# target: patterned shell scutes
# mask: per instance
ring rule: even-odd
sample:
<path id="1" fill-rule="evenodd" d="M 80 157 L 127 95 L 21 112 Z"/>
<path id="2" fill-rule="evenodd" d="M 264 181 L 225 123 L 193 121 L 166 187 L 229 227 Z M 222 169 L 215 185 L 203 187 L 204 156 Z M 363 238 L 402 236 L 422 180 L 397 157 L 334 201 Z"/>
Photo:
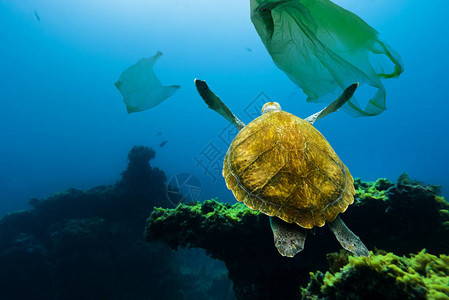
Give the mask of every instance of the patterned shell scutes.
<path id="1" fill-rule="evenodd" d="M 334 220 L 338 214 L 344 212 L 353 201 L 354 190 L 353 179 L 347 168 L 341 161 L 325 138 L 309 123 L 287 112 L 279 111 L 264 114 L 243 128 L 234 139 L 228 150 L 224 160 L 223 175 L 226 181 L 227 187 L 231 190 L 238 201 L 243 202 L 249 207 L 260 211 L 270 216 L 276 216 L 290 223 L 296 223 L 305 228 L 310 228 L 323 225 Z"/>

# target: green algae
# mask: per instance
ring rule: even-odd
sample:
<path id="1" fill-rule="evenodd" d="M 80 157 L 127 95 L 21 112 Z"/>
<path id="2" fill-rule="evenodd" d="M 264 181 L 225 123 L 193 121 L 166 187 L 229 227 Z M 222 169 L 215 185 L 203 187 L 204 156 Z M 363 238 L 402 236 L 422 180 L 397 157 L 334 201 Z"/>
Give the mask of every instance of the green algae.
<path id="1" fill-rule="evenodd" d="M 215 222 L 218 220 L 225 220 L 232 223 L 240 223 L 245 218 L 249 216 L 258 216 L 261 212 L 247 208 L 244 204 L 238 203 L 232 205 L 225 203 L 218 202 L 216 199 L 207 200 L 202 203 L 196 202 L 186 204 L 180 203 L 175 209 L 155 208 L 153 212 L 153 217 L 155 222 L 162 222 L 175 216 L 184 216 L 185 214 L 189 214 L 190 218 L 200 217 L 206 222 Z"/>
<path id="2" fill-rule="evenodd" d="M 444 197 L 436 195 L 435 197 L 435 201 L 441 205 L 441 206 L 446 208 L 449 209 L 449 202 L 447 202 L 447 201 Z"/>
<path id="3" fill-rule="evenodd" d="M 411 179 L 408 174 L 404 172 L 399 177 L 396 185 L 390 181 L 385 178 L 380 178 L 375 181 L 364 181 L 359 178 L 354 178 L 355 195 L 353 196 L 358 200 L 368 200 L 372 199 L 381 200 L 385 201 L 389 199 L 390 189 L 394 187 L 401 188 L 407 187 L 417 189 L 423 189 L 431 193 L 435 194 L 435 201 L 444 206 L 449 208 L 449 204 L 444 197 L 440 196 L 441 192 L 441 186 L 429 184 L 430 185 L 425 185 L 423 182 Z"/>
<path id="4" fill-rule="evenodd" d="M 246 224 L 255 220 L 261 213 L 246 207 L 244 204 L 238 203 L 232 205 L 225 203 L 220 203 L 215 199 L 185 204 L 181 203 L 174 209 L 161 208 L 154 208 L 151 216 L 147 219 L 146 240 L 163 240 L 176 250 L 180 246 L 192 246 L 202 248 L 204 243 L 204 236 L 207 236 L 209 240 L 215 237 L 217 233 L 229 233 L 238 230 L 244 230 Z"/>
<path id="5" fill-rule="evenodd" d="M 323 275 L 321 272 L 311 273 L 311 279 L 308 287 L 302 289 L 303 299 L 314 299 L 322 297 L 329 299 L 364 299 L 374 297 L 381 299 L 449 299 L 449 256 L 442 254 L 438 256 L 426 253 L 425 249 L 418 253 L 402 257 L 381 250 L 375 254 L 371 252 L 371 257 L 363 257 L 347 256 L 347 264 L 336 270 L 335 266 L 345 260 L 343 252 L 330 257 L 331 263 L 331 269 Z M 337 260 L 333 264 L 332 260 Z"/>
<path id="6" fill-rule="evenodd" d="M 440 209 L 438 210 L 442 226 L 445 230 L 449 230 L 449 203 L 444 197 L 440 196 L 435 196 L 435 201 L 439 206 Z"/>
<path id="7" fill-rule="evenodd" d="M 375 181 L 363 181 L 357 177 L 354 182 L 355 190 L 355 198 L 359 200 L 367 200 L 371 199 L 382 200 L 384 201 L 388 199 L 388 189 L 394 186 L 393 183 L 384 178 L 380 178 Z"/>

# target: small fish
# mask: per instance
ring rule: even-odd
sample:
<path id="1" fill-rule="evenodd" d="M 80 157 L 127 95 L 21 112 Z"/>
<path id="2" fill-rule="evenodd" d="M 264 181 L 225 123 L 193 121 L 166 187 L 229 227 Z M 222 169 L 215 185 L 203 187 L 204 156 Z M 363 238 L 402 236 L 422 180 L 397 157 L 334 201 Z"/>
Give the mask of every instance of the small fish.
<path id="1" fill-rule="evenodd" d="M 249 52 L 252 52 L 252 49 L 248 47 L 244 48 Z"/>
<path id="2" fill-rule="evenodd" d="M 40 20 L 41 20 L 39 15 L 35 9 L 34 11 L 34 15 L 36 19 L 36 20 L 40 22 Z"/>
<path id="3" fill-rule="evenodd" d="M 162 134 L 162 132 L 158 132 L 157 135 L 157 136 L 161 136 Z"/>
<path id="4" fill-rule="evenodd" d="M 169 141 L 162 141 L 160 145 L 160 147 L 161 147 L 165 146 L 168 142 Z"/>

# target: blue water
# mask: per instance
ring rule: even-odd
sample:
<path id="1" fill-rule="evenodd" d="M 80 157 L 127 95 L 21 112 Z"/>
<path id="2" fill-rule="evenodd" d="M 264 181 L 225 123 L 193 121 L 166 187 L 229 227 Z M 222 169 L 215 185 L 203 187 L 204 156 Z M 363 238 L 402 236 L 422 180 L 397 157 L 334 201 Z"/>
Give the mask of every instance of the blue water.
<path id="1" fill-rule="evenodd" d="M 218 172 L 214 168 L 220 159 L 208 160 L 211 173 L 207 173 L 194 159 L 205 159 L 205 151 L 218 150 L 217 158 L 227 150 L 221 132 L 229 124 L 207 107 L 194 89 L 193 79 L 197 77 L 206 80 L 212 89 L 245 123 L 251 120 L 245 112 L 254 106 L 253 100 L 263 92 L 262 96 L 280 102 L 284 110 L 305 117 L 321 109 L 324 105 L 306 103 L 304 94 L 275 66 L 250 22 L 249 1 L 232 0 L 220 1 L 165 0 L 93 1 L 37 1 L 0 1 L 0 213 L 27 207 L 28 200 L 33 197 L 41 198 L 70 187 L 85 189 L 100 184 L 113 184 L 127 165 L 127 153 L 134 144 L 150 146 L 156 150 L 156 158 L 150 163 L 165 171 L 168 179 L 181 172 L 193 174 L 202 183 L 201 199 L 216 197 L 223 201 L 235 201 Z M 449 47 L 448 5 L 445 0 L 425 1 L 369 1 L 341 0 L 335 2 L 356 13 L 381 33 L 380 37 L 400 53 L 405 65 L 405 72 L 397 79 L 384 81 L 387 91 L 387 111 L 376 117 L 353 118 L 343 112 L 338 112 L 316 123 L 317 127 L 329 141 L 354 176 L 369 180 L 384 176 L 393 181 L 405 170 L 414 179 L 443 186 L 443 194 L 448 195 L 449 172 L 448 95 L 447 91 L 449 62 L 447 54 Z M 154 70 L 164 85 L 180 84 L 182 89 L 154 109 L 128 115 L 120 94 L 113 84 L 124 70 L 141 58 L 154 55 L 159 50 L 164 53 Z M 163 147 L 158 146 L 165 140 L 169 142 Z"/>

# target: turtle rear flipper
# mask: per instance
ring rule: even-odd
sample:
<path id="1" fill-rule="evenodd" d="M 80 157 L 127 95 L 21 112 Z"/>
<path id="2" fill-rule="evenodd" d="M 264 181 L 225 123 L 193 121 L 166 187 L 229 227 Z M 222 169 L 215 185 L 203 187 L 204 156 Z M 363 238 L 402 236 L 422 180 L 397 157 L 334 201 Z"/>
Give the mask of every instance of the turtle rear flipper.
<path id="1" fill-rule="evenodd" d="M 360 239 L 360 238 L 353 233 L 345 224 L 338 215 L 333 222 L 328 223 L 329 227 L 343 248 L 353 253 L 358 256 L 364 256 L 369 257 L 369 251 Z"/>
<path id="2" fill-rule="evenodd" d="M 290 257 L 294 257 L 298 253 L 303 250 L 306 236 L 306 230 L 300 227 L 296 224 L 292 224 L 285 222 L 278 218 L 274 217 L 270 217 L 270 222 L 271 228 L 273 232 L 275 245 L 279 253 L 283 256 Z"/>

